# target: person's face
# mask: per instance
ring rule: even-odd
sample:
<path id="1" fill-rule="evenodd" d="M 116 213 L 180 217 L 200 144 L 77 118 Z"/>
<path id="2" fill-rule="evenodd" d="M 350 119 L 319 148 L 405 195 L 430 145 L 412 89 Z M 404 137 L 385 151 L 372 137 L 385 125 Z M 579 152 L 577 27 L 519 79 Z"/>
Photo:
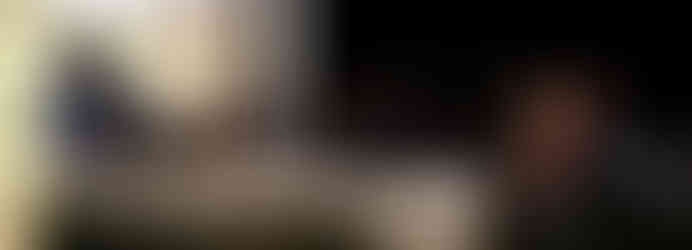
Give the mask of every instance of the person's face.
<path id="1" fill-rule="evenodd" d="M 125 67 L 128 78 L 121 87 L 136 106 L 149 115 L 169 121 L 195 123 L 199 118 L 219 116 L 221 112 L 230 113 L 245 109 L 261 97 L 255 93 L 275 86 L 261 86 L 287 76 L 282 74 L 298 64 L 296 55 L 302 55 L 300 44 L 300 13 L 303 9 L 301 0 L 206 0 L 186 1 L 164 0 L 107 0 L 95 1 L 73 0 L 56 0 L 66 5 L 66 15 L 69 27 L 76 26 L 103 35 L 116 60 Z"/>
<path id="2" fill-rule="evenodd" d="M 189 8 L 173 7 L 157 9 L 154 17 L 147 21 L 138 23 L 126 32 L 125 46 L 135 77 L 128 89 L 143 107 L 167 121 L 195 120 L 205 117 L 213 117 L 251 101 L 252 96 L 251 91 L 258 87 L 253 80 L 259 69 L 258 65 L 260 44 L 256 32 L 261 32 L 256 26 L 257 20 L 247 8 L 252 4 L 247 1 L 233 1 L 236 8 L 223 8 L 217 4 L 192 4 Z"/>
<path id="3" fill-rule="evenodd" d="M 577 87 L 584 82 L 576 82 L 572 84 L 551 84 L 541 85 L 527 91 L 525 95 L 517 98 L 519 101 L 514 105 L 515 109 L 511 112 L 508 127 L 509 146 L 515 158 L 519 159 L 532 166 L 540 169 L 526 170 L 524 171 L 542 173 L 550 176 L 576 173 L 568 169 L 571 169 L 590 158 L 600 144 L 598 140 L 603 126 L 603 108 L 595 94 L 590 90 Z M 572 79 L 553 78 L 548 80 L 555 81 L 563 81 Z"/>
<path id="4" fill-rule="evenodd" d="M 526 105 L 517 115 L 517 136 L 524 142 L 524 146 L 534 153 L 543 155 L 547 157 L 563 157 L 578 156 L 587 150 L 595 136 L 595 130 L 598 121 L 597 108 L 591 96 L 581 93 L 574 93 L 567 89 L 544 89 L 528 98 Z"/>

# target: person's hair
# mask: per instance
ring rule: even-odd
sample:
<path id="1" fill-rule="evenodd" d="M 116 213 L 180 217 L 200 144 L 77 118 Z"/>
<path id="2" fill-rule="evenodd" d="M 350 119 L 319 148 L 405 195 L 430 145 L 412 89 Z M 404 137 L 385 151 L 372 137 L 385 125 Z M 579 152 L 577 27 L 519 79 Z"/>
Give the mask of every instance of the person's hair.
<path id="1" fill-rule="evenodd" d="M 627 113 L 629 98 L 633 96 L 631 85 L 631 78 L 629 73 L 623 65 L 617 62 L 612 57 L 597 55 L 588 51 L 573 49 L 561 49 L 529 55 L 507 57 L 498 60 L 497 67 L 490 71 L 494 74 L 489 85 L 487 98 L 490 103 L 489 119 L 490 123 L 487 128 L 496 132 L 500 124 L 504 123 L 508 117 L 507 111 L 515 108 L 525 102 L 522 98 L 548 88 L 554 88 L 569 91 L 574 91 L 575 94 L 592 96 L 610 117 L 618 118 Z"/>

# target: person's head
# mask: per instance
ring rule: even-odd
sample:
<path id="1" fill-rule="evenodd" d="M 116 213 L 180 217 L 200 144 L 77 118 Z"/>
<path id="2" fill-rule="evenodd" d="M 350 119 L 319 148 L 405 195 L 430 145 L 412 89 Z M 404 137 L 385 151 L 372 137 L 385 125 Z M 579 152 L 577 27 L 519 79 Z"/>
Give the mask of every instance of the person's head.
<path id="1" fill-rule="evenodd" d="M 198 124 L 240 113 L 254 112 L 260 102 L 269 102 L 266 97 L 275 98 L 277 91 L 288 91 L 291 87 L 285 83 L 295 82 L 298 67 L 306 65 L 301 60 L 302 51 L 300 15 L 300 1 L 252 0 L 225 1 L 217 0 L 189 1 L 156 1 L 146 0 L 134 1 L 110 0 L 94 3 L 72 0 L 63 0 L 74 3 L 80 13 L 70 15 L 81 25 L 86 25 L 90 32 L 96 31 L 102 35 L 113 51 L 113 59 L 125 66 L 124 70 L 129 76 L 119 87 L 128 99 L 138 110 L 162 125 L 179 124 Z M 91 15 L 82 13 L 96 13 Z"/>
<path id="2" fill-rule="evenodd" d="M 566 56 L 553 54 L 549 56 L 537 56 L 511 64 L 500 77 L 499 84 L 501 91 L 499 96 L 500 130 L 499 135 L 505 155 L 511 164 L 518 168 L 513 170 L 531 176 L 535 175 L 558 181 L 562 179 L 587 175 L 593 171 L 584 163 L 592 160 L 606 142 L 611 121 L 617 120 L 621 91 L 620 83 L 626 80 L 616 66 L 609 64 L 604 58 L 571 54 Z"/>

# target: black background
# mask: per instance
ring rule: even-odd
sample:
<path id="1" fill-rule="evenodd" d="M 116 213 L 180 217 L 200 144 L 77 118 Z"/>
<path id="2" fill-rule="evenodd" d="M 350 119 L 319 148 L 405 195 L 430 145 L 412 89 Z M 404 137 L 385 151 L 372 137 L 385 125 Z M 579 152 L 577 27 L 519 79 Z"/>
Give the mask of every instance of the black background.
<path id="1" fill-rule="evenodd" d="M 520 13 L 517 17 L 491 12 L 472 15 L 475 9 L 452 2 L 414 1 L 410 3 L 403 1 L 340 1 L 332 6 L 334 25 L 331 33 L 335 46 L 334 83 L 329 94 L 332 105 L 327 114 L 336 115 L 336 126 L 342 130 L 377 138 L 417 136 L 447 138 L 451 135 L 468 136 L 484 125 L 488 82 L 497 72 L 499 63 L 506 57 L 536 54 L 558 48 L 578 48 L 593 54 L 608 57 L 611 62 L 623 65 L 632 76 L 633 92 L 630 101 L 633 119 L 629 126 L 643 129 L 656 135 L 685 141 L 691 124 L 689 117 L 690 95 L 687 89 L 689 49 L 688 42 L 671 24 L 643 23 L 615 16 L 601 20 L 595 19 L 588 13 L 580 19 L 564 19 L 547 18 L 534 24 L 527 20 L 535 14 Z"/>

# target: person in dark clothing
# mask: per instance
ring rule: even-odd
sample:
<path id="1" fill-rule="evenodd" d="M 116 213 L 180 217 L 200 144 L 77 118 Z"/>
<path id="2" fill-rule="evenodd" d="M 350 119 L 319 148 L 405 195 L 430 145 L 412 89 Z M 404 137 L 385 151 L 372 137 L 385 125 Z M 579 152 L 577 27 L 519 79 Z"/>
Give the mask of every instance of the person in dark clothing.
<path id="1" fill-rule="evenodd" d="M 641 219 L 636 217 L 629 201 L 616 192 L 609 174 L 610 161 L 606 161 L 611 144 L 612 130 L 622 113 L 619 109 L 620 100 L 613 90 L 624 90 L 618 85 L 626 79 L 607 64 L 597 58 L 578 55 L 558 56 L 553 54 L 545 57 L 534 57 L 515 65 L 500 81 L 503 90 L 500 109 L 503 116 L 500 128 L 502 160 L 505 173 L 502 178 L 504 209 L 501 225 L 503 249 L 630 249 L 640 239 L 657 237 L 644 227 L 639 227 Z"/>

